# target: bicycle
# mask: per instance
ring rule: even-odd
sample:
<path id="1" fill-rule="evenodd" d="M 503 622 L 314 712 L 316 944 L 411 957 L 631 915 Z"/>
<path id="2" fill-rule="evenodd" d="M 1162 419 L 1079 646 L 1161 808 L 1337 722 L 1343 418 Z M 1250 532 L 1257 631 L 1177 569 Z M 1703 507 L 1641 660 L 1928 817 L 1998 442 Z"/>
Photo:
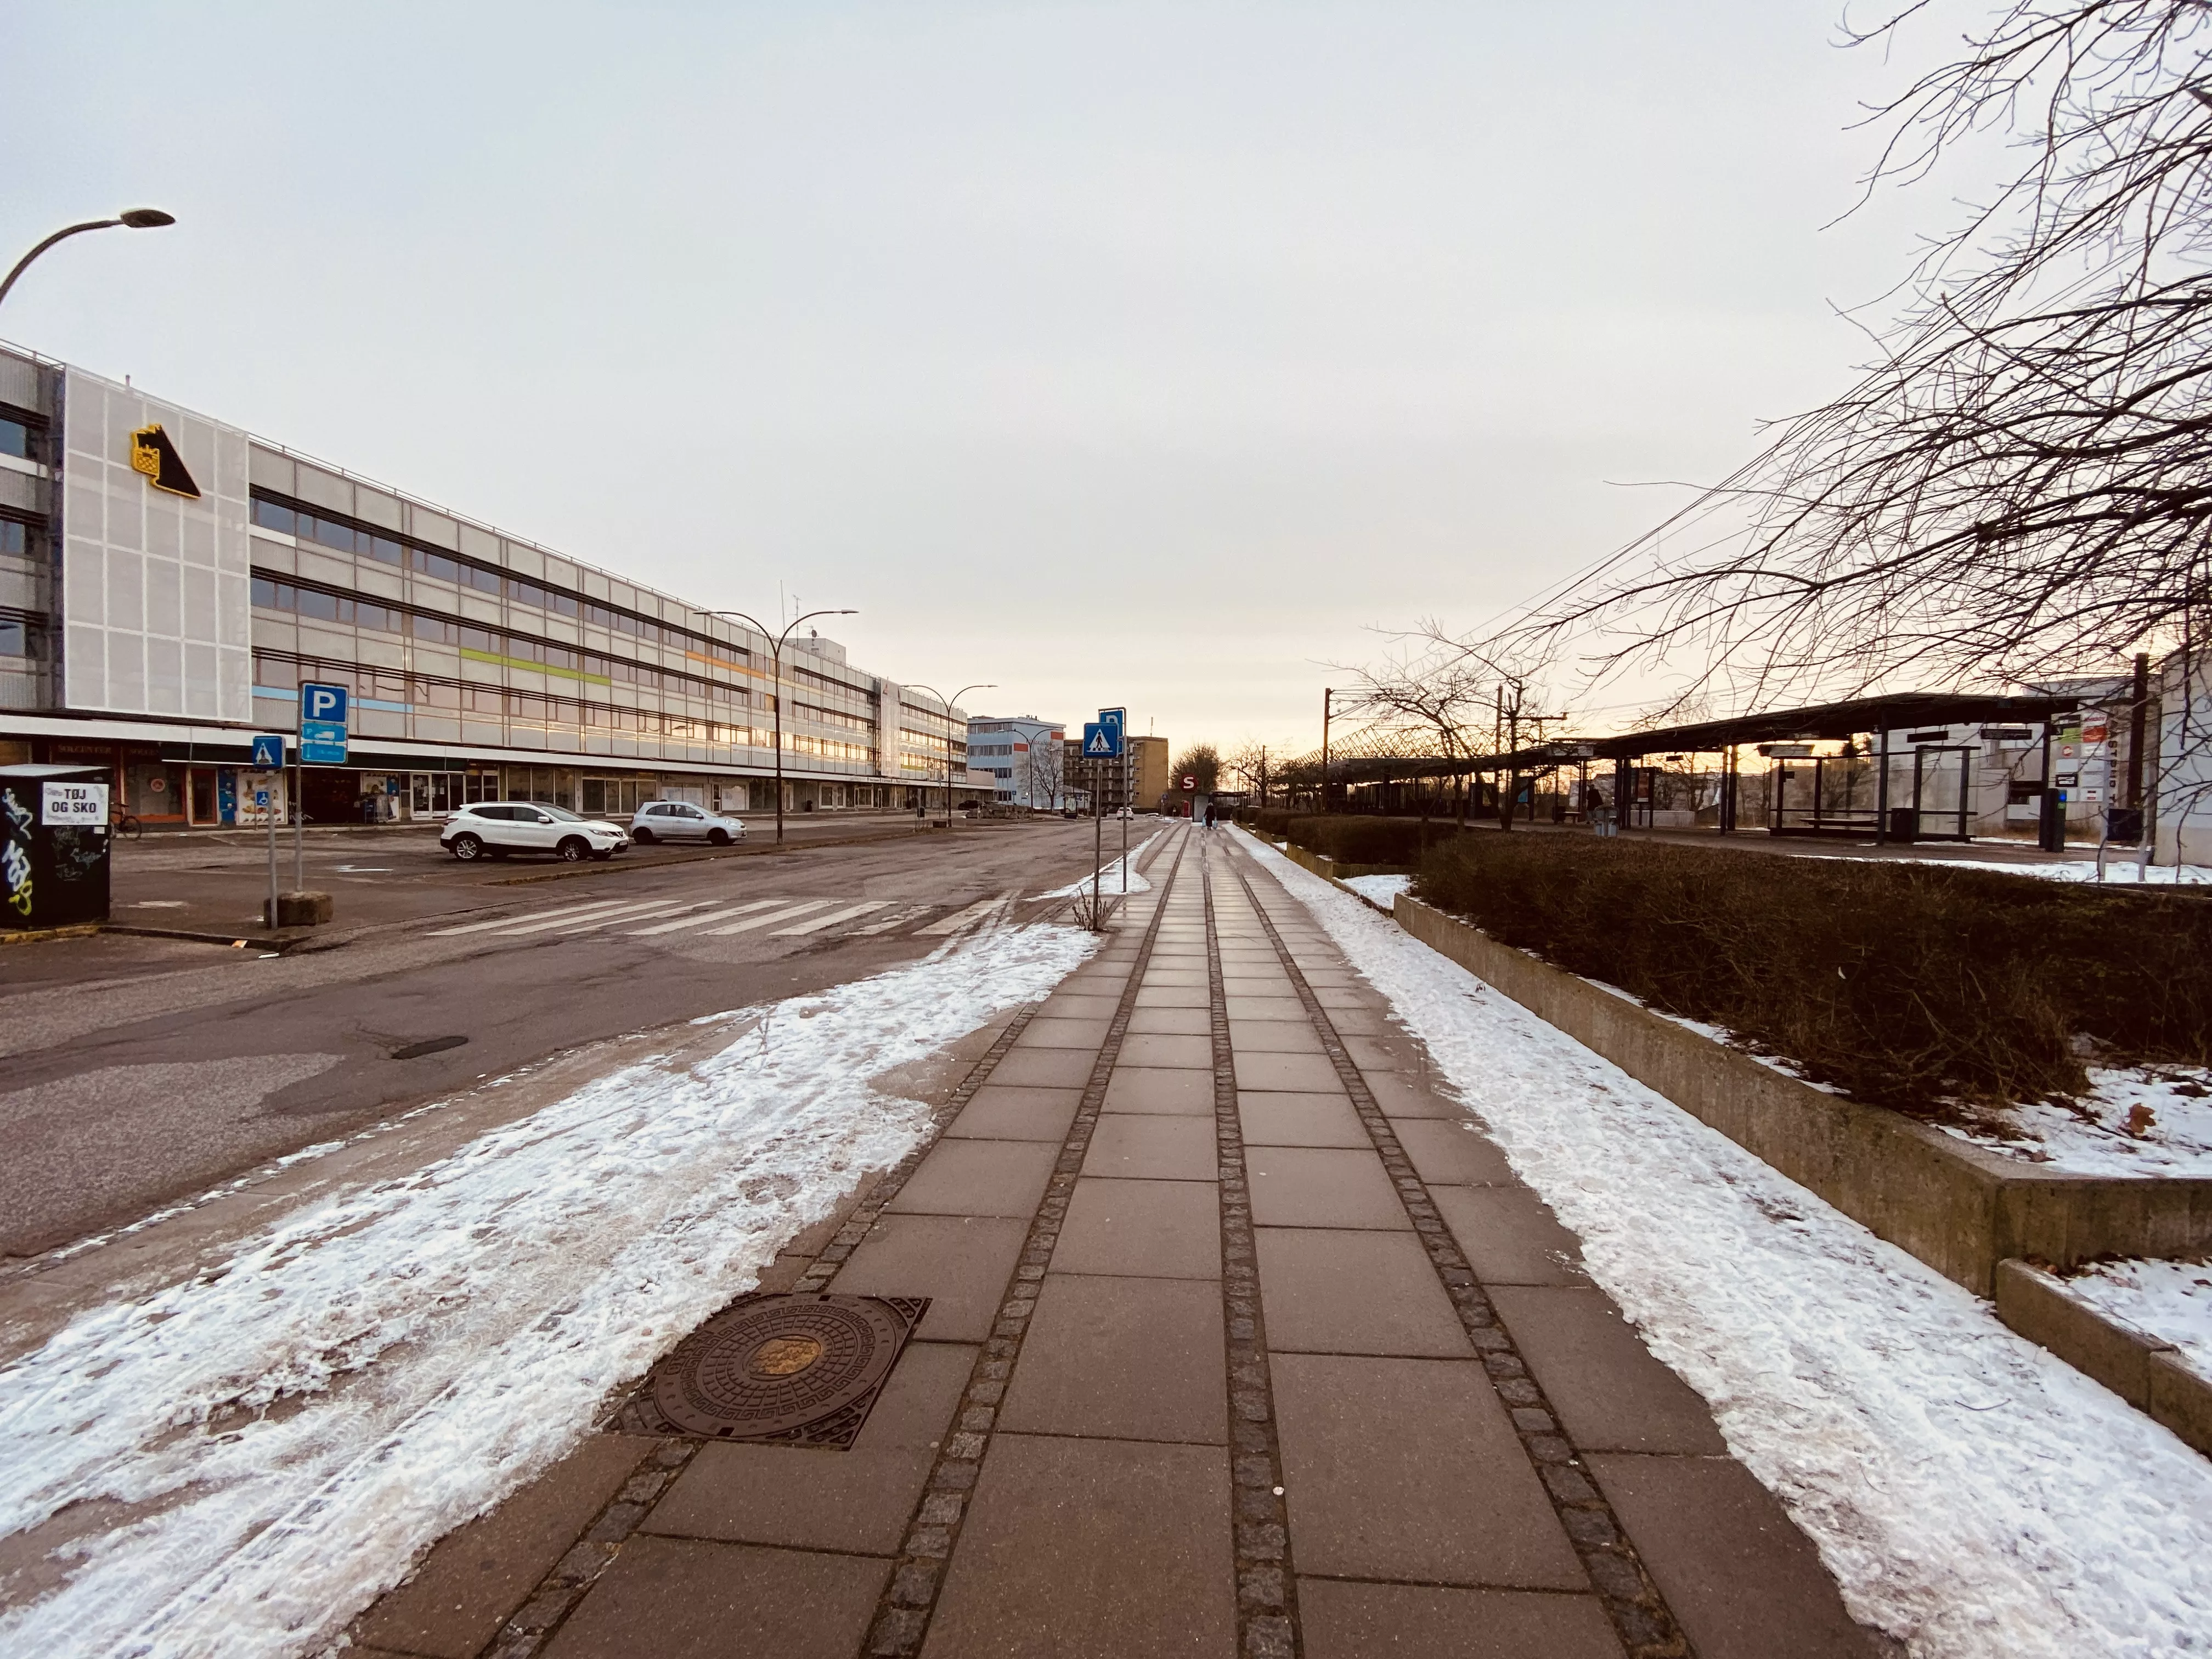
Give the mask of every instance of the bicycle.
<path id="1" fill-rule="evenodd" d="M 143 837 L 143 826 L 137 816 L 125 812 L 112 819 L 111 826 L 113 835 L 118 838 L 126 836 L 135 841 Z"/>

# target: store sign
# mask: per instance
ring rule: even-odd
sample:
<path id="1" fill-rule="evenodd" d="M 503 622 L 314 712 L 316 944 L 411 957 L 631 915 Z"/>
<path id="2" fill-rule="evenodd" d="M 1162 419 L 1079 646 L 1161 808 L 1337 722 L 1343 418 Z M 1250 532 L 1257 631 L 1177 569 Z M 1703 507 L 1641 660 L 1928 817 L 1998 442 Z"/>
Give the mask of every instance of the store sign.
<path id="1" fill-rule="evenodd" d="M 106 783 L 49 781 L 43 785 L 42 823 L 51 826 L 106 826 L 109 818 L 109 787 Z"/>
<path id="2" fill-rule="evenodd" d="M 2108 741 L 2110 735 L 2109 716 L 2102 711 L 2087 711 L 2081 716 L 2081 738 L 2083 743 L 2090 744 L 2100 744 Z"/>
<path id="3" fill-rule="evenodd" d="M 131 463 L 132 469 L 146 477 L 154 488 L 193 500 L 201 499 L 202 491 L 161 424 L 155 423 L 132 432 Z"/>

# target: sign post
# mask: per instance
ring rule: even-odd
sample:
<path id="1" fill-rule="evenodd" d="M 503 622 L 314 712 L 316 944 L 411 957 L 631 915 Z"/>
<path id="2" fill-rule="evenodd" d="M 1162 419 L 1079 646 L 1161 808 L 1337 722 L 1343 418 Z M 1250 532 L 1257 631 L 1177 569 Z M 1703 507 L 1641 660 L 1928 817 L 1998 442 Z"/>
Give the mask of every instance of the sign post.
<path id="1" fill-rule="evenodd" d="M 278 887 L 276 830 L 273 801 L 274 791 L 270 781 L 283 775 L 284 741 L 282 734 L 255 735 L 252 740 L 253 772 L 258 775 L 253 791 L 254 805 L 264 814 L 267 835 L 269 891 L 266 925 L 273 929 L 277 915 Z"/>
<path id="2" fill-rule="evenodd" d="M 1120 725 L 1109 725 L 1103 721 L 1085 723 L 1084 731 L 1084 755 L 1091 761 L 1094 813 L 1094 883 L 1093 920 L 1094 930 L 1102 927 L 1101 896 L 1103 886 L 1103 763 L 1120 758 L 1122 747 Z"/>
<path id="3" fill-rule="evenodd" d="M 348 757 L 349 690 L 343 685 L 313 682 L 301 684 L 295 798 L 292 803 L 295 830 L 295 891 L 304 891 L 304 769 L 306 763 L 343 765 Z M 273 908 L 270 925 L 276 925 Z"/>
<path id="4" fill-rule="evenodd" d="M 1100 710 L 1099 723 L 1109 729 L 1116 749 L 1120 751 L 1121 768 L 1122 823 L 1121 837 L 1121 890 L 1125 897 L 1127 890 L 1129 820 L 1127 815 L 1131 808 L 1127 750 L 1125 740 L 1126 709 L 1117 708 Z"/>

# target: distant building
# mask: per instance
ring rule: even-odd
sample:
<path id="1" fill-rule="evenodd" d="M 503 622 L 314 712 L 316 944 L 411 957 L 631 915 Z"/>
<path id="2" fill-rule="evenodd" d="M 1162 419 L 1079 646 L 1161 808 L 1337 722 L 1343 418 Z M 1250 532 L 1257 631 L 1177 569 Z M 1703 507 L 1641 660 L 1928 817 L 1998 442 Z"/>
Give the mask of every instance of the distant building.
<path id="1" fill-rule="evenodd" d="M 1054 811 L 1067 805 L 1063 752 L 1066 747 L 1064 724 L 1026 715 L 972 718 L 968 722 L 966 763 L 968 781 L 972 784 L 990 783 L 997 801 L 1040 811 Z"/>
<path id="2" fill-rule="evenodd" d="M 1125 738 L 1126 763 L 1103 763 L 1098 769 L 1099 792 L 1104 810 L 1111 813 L 1128 805 L 1141 811 L 1158 811 L 1170 787 L 1169 739 L 1162 737 L 1131 735 Z M 1092 784 L 1092 767 L 1072 744 L 1066 749 L 1064 775 L 1067 787 L 1087 792 Z"/>

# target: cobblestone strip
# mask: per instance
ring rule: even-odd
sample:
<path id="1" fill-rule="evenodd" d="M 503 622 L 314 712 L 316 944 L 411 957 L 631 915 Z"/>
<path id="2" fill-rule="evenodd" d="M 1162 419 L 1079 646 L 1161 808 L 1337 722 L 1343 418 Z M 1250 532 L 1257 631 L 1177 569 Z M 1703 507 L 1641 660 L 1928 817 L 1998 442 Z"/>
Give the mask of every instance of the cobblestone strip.
<path id="1" fill-rule="evenodd" d="M 624 1545 L 661 1493 L 704 1442 L 680 1437 L 666 1437 L 501 1629 L 483 1659 L 531 1659 Z M 875 1183 L 792 1289 L 799 1292 L 820 1292 L 875 1224 L 880 1214 L 942 1137 L 933 1132 Z M 1018 1039 L 1042 1004 L 1024 1006 L 947 1098 L 947 1108 L 935 1120 L 939 1131 L 970 1100 Z"/>
<path id="2" fill-rule="evenodd" d="M 1222 1284 L 1229 1391 L 1240 1650 L 1249 1659 L 1291 1659 L 1303 1650 L 1262 1309 L 1221 955 L 1213 907 L 1210 854 L 1200 854 L 1204 896 L 1223 1268 Z"/>
<path id="3" fill-rule="evenodd" d="M 1556 1416 L 1475 1277 L 1327 1013 L 1288 949 L 1249 879 L 1240 868 L 1237 876 L 1352 1103 L 1443 1285 L 1510 1415 L 1512 1425 L 1631 1659 L 1682 1659 L 1692 1652 L 1684 1635 L 1613 1510 L 1557 1422 Z"/>
<path id="4" fill-rule="evenodd" d="M 1159 890 L 1154 910 L 1006 1291 L 993 1333 L 978 1356 L 951 1431 L 942 1443 L 863 1650 L 869 1659 L 912 1656 L 921 1648 L 995 1424 L 997 1411 L 1016 1363 L 1070 1202 L 1160 927 L 1187 838 Z"/>

